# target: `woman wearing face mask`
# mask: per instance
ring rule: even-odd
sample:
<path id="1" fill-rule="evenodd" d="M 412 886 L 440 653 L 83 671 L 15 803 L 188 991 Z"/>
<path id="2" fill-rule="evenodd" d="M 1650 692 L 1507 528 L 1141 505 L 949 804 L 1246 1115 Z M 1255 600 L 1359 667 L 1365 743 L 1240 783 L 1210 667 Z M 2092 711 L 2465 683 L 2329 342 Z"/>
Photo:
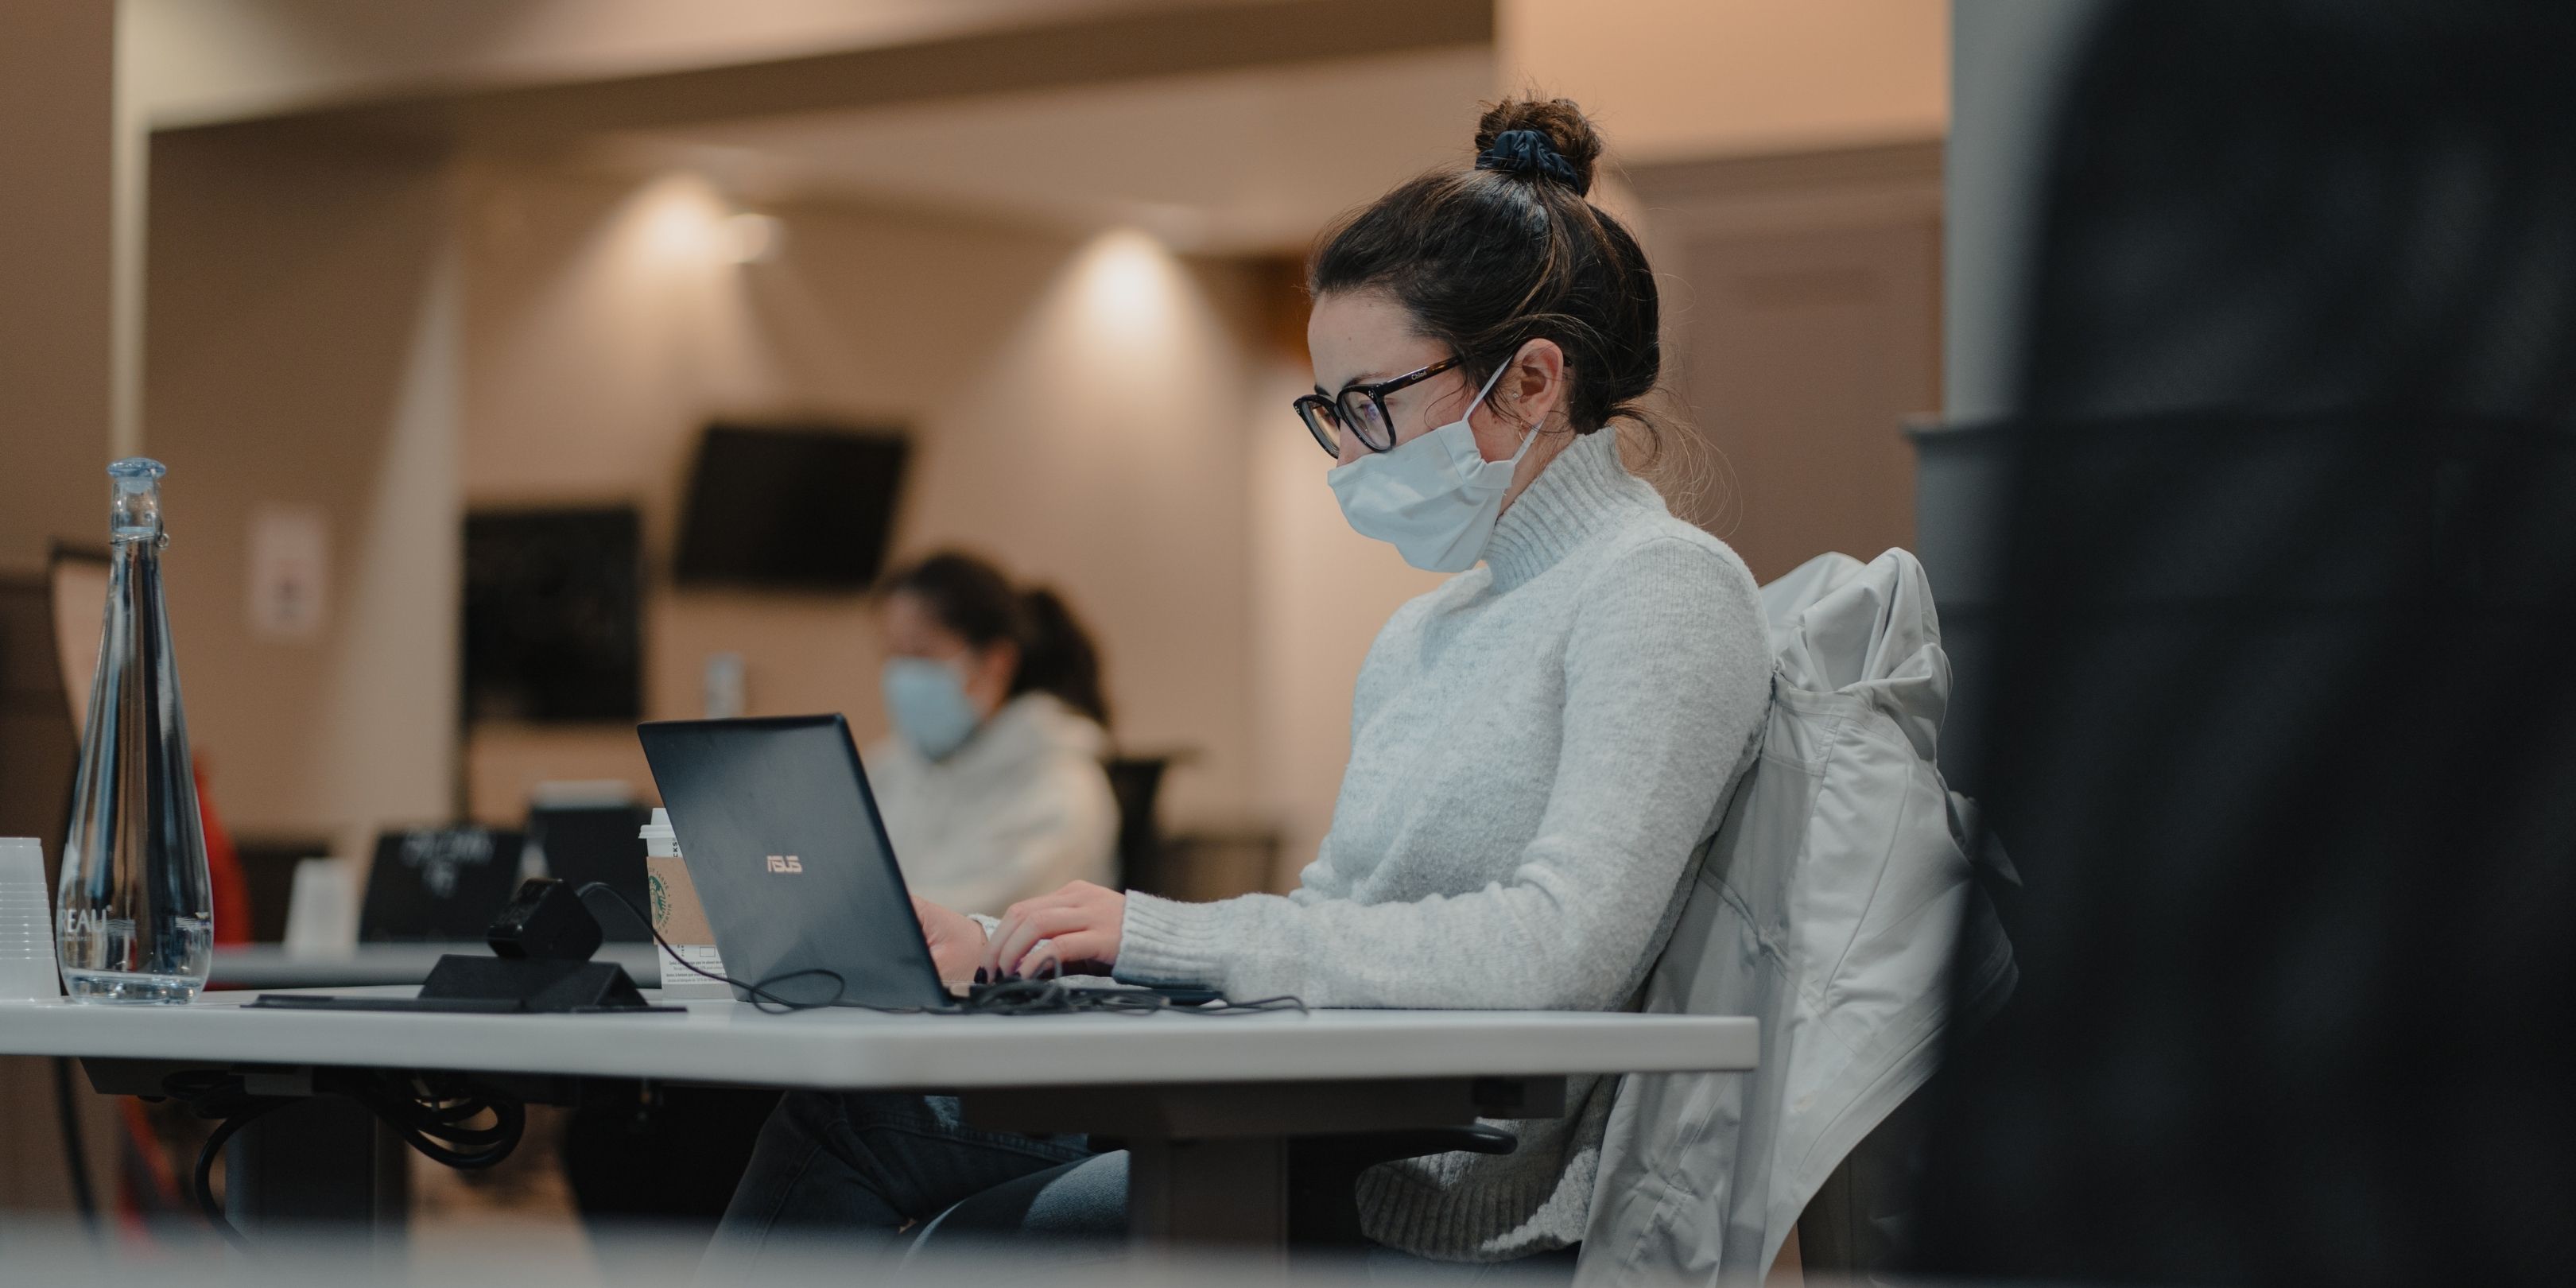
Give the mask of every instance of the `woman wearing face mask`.
<path id="1" fill-rule="evenodd" d="M 1074 881 L 1112 882 L 1118 809 L 1101 763 L 1108 719 L 1094 646 L 1062 602 L 1049 590 L 1014 588 L 1002 571 L 976 557 L 952 552 L 933 555 L 888 577 L 882 596 L 886 648 L 882 688 L 894 731 L 865 754 L 869 777 L 907 883 L 919 897 L 953 909 L 989 913 Z"/>
<path id="2" fill-rule="evenodd" d="M 1336 462 L 1324 476 L 1352 525 L 1422 568 L 1460 574 L 1396 612 L 1370 650 L 1356 685 L 1350 756 L 1330 832 L 1293 893 L 1194 905 L 1080 883 L 1014 906 L 995 924 L 925 907 L 923 924 L 945 974 L 1033 972 L 1052 961 L 1109 963 L 1128 980 L 1213 985 L 1238 998 L 1295 995 L 1314 1006 L 1615 1009 L 1629 1006 L 1676 913 L 1688 859 L 1747 761 L 1768 695 L 1770 656 L 1753 580 L 1723 543 L 1680 520 L 1622 464 L 1612 428 L 1658 380 L 1657 286 L 1633 236 L 1585 198 L 1600 141 L 1572 103 L 1514 101 L 1483 115 L 1472 165 L 1403 184 L 1329 233 L 1310 266 L 1315 394 L 1297 399 L 1297 417 Z M 1075 1140 L 996 1137 L 959 1130 L 951 1103 L 922 1097 L 798 1095 L 773 1118 L 726 1222 L 728 1242 L 796 1222 L 888 1232 L 946 1213 L 941 1230 L 1110 1232 L 1121 1225 L 1125 1159 Z M 1573 1078 L 1564 1117 L 1509 1122 L 1521 1143 L 1512 1155 L 1445 1155 L 1393 1163 L 1365 1174 L 1358 1193 L 1366 1234 L 1391 1252 L 1450 1262 L 1498 1262 L 1557 1252 L 1582 1238 L 1612 1083 Z"/>

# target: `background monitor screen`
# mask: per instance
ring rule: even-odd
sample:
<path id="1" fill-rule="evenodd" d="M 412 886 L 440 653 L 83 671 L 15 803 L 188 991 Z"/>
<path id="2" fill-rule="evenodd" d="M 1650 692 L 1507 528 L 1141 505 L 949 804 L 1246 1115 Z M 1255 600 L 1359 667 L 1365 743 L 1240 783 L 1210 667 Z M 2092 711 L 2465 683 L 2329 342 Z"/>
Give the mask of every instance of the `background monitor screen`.
<path id="1" fill-rule="evenodd" d="M 379 836 L 360 915 L 360 939 L 367 942 L 416 941 L 468 943 L 483 940 L 487 927 L 518 887 L 524 835 L 518 831 L 462 827 L 386 831 Z"/>
<path id="2" fill-rule="evenodd" d="M 467 719 L 550 721 L 631 720 L 640 714 L 640 590 L 639 517 L 632 507 L 475 512 L 465 519 L 464 702 Z"/>
<path id="3" fill-rule="evenodd" d="M 879 575 L 889 543 L 909 445 L 900 433 L 828 426 L 759 426 L 715 424 L 705 431 L 690 484 L 674 572 L 676 581 L 819 591 L 865 590 Z"/>

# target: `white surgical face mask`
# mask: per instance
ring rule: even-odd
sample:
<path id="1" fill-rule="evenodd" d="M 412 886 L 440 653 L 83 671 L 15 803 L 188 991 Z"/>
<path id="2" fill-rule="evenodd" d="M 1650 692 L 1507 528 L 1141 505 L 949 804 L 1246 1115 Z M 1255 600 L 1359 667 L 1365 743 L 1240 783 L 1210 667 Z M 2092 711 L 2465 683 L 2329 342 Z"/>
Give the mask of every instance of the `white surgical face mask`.
<path id="1" fill-rule="evenodd" d="M 926 658 L 901 656 L 886 661 L 881 680 L 887 707 L 897 731 L 928 760 L 942 761 L 964 744 L 981 723 L 956 670 L 946 663 Z"/>
<path id="2" fill-rule="evenodd" d="M 1537 435 L 1534 426 L 1509 460 L 1486 461 L 1478 447 L 1468 419 L 1512 363 L 1505 361 L 1488 380 L 1459 419 L 1381 453 L 1373 453 L 1329 471 L 1327 477 L 1351 526 L 1363 535 L 1393 544 L 1408 564 L 1429 571 L 1455 574 L 1475 566 L 1494 528 L 1515 470 Z"/>

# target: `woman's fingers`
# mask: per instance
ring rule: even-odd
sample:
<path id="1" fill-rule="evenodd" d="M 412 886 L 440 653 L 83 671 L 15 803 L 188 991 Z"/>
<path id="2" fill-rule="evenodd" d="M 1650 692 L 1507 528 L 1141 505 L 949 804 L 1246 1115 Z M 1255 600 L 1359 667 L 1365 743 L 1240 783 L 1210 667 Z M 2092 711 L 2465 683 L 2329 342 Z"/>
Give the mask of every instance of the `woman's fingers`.
<path id="1" fill-rule="evenodd" d="M 1035 956 L 1051 957 L 1058 972 L 1079 965 L 1099 966 L 1109 962 L 1108 937 L 1097 929 L 1087 928 L 1077 932 L 1056 936 L 1048 940 Z"/>
<path id="2" fill-rule="evenodd" d="M 1082 931 L 1106 931 L 1082 940 L 1080 950 L 1066 943 L 1056 944 L 1055 959 L 1061 962 L 1114 961 L 1123 914 L 1123 896 L 1091 883 L 1076 881 L 1048 894 L 1011 905 L 983 947 L 982 966 L 987 976 L 995 979 L 1030 973 L 1037 965 L 1027 959 L 1038 942 Z"/>
<path id="3" fill-rule="evenodd" d="M 998 977 L 1000 948 L 1026 914 L 1028 903 L 1024 901 L 1009 906 L 998 920 L 998 924 L 988 932 L 980 955 L 980 968 L 987 977 Z"/>
<path id="4" fill-rule="evenodd" d="M 1084 924 L 1080 910 L 1058 908 L 1043 910 L 1023 920 L 1005 940 L 995 957 L 1004 976 L 1027 974 L 1024 958 L 1041 942 L 1059 935 L 1081 929 Z"/>
<path id="5" fill-rule="evenodd" d="M 990 946 L 986 955 L 988 965 L 999 965 L 1001 944 L 1009 940 L 1017 929 L 1029 923 L 1031 919 L 1071 905 L 1063 897 L 1064 891 L 1019 902 L 1010 906 L 1000 920 L 1000 924 L 990 937 Z"/>
<path id="6" fill-rule="evenodd" d="M 1086 930 L 1038 939 L 1021 958 L 1014 973 L 1021 978 L 1046 979 L 1061 976 L 1080 968 L 1086 973 L 1104 973 L 1108 963 L 1109 937 L 1095 930 Z"/>
<path id="7" fill-rule="evenodd" d="M 1089 914 L 1085 909 L 1066 907 L 1041 908 L 1005 925 L 988 952 L 988 965 L 1005 977 L 1028 973 L 1022 962 L 1040 942 L 1083 930 L 1089 925 Z"/>
<path id="8" fill-rule="evenodd" d="M 1008 908 L 995 928 L 988 933 L 980 956 L 982 968 L 988 977 L 999 978 L 1002 972 L 1002 956 L 1005 946 L 1026 922 L 1031 910 L 1030 901 L 1023 901 Z"/>

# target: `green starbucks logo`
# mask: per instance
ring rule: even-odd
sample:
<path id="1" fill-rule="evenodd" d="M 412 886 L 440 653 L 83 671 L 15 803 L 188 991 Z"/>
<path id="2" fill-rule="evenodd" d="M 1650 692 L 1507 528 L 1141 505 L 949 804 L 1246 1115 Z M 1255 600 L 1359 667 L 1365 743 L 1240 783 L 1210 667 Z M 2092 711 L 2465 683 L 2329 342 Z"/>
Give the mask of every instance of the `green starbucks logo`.
<path id="1" fill-rule="evenodd" d="M 667 881 L 660 873 L 652 873 L 648 877 L 652 922 L 657 929 L 667 926 L 671 915 L 670 893 Z"/>

